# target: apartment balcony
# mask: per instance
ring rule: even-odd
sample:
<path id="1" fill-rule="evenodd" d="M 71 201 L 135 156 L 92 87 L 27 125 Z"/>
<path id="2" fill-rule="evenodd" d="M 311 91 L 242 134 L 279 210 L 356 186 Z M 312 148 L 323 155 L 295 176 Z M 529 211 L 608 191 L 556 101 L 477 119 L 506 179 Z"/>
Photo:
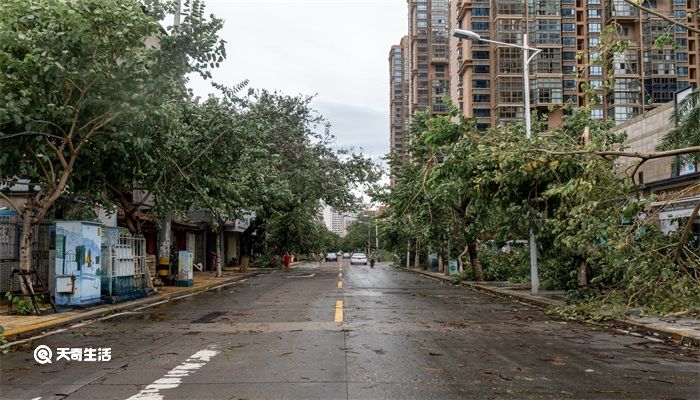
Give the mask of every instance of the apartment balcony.
<path id="1" fill-rule="evenodd" d="M 473 60 L 471 59 L 464 59 L 463 62 L 459 68 L 458 67 L 457 74 L 459 75 L 463 75 L 465 74 L 467 69 L 473 66 Z"/>
<path id="2" fill-rule="evenodd" d="M 619 19 L 634 19 L 638 18 L 639 14 L 639 10 L 636 8 L 621 0 L 615 0 L 611 2 L 611 6 L 609 10 L 608 18 L 612 20 Z"/>

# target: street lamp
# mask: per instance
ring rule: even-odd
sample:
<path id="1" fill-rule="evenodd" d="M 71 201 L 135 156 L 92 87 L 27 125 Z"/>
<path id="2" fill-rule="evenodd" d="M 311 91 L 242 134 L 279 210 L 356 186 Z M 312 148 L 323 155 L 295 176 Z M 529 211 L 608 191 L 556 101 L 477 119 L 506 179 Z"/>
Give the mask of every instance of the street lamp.
<path id="1" fill-rule="evenodd" d="M 524 32 L 523 39 L 524 45 L 520 45 L 492 40 L 483 38 L 477 33 L 469 30 L 455 29 L 452 35 L 460 39 L 464 39 L 479 43 L 492 43 L 505 46 L 519 48 L 523 49 L 523 68 L 525 121 L 527 138 L 531 139 L 530 89 L 529 88 L 529 63 L 542 50 L 528 46 L 528 35 Z M 530 260 L 531 270 L 531 290 L 532 294 L 538 294 L 539 284 L 537 258 L 536 237 L 533 228 L 530 228 L 529 233 Z"/>
<path id="2" fill-rule="evenodd" d="M 523 59 L 524 63 L 523 68 L 524 92 L 524 101 L 525 115 L 526 133 L 528 140 L 531 136 L 531 126 L 530 103 L 529 76 L 529 64 L 536 55 L 543 50 L 527 46 L 528 36 L 527 34 L 523 34 L 523 43 L 526 45 L 520 45 L 492 40 L 483 38 L 477 33 L 469 30 L 455 29 L 452 35 L 458 38 L 472 41 L 478 43 L 492 43 L 510 47 L 521 48 L 523 51 Z M 530 56 L 530 51 L 534 52 Z"/>

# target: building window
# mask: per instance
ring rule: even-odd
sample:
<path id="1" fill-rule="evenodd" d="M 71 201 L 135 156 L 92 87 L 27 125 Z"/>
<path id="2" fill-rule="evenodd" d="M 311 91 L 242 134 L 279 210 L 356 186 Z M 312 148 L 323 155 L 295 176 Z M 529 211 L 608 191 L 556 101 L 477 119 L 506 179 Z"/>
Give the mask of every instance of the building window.
<path id="1" fill-rule="evenodd" d="M 598 76 L 602 75 L 602 67 L 600 66 L 590 66 L 589 69 L 589 74 L 594 76 Z"/>
<path id="2" fill-rule="evenodd" d="M 599 33 L 601 30 L 601 24 L 599 23 L 589 23 L 588 25 L 588 29 L 589 33 Z"/>
<path id="3" fill-rule="evenodd" d="M 602 80 L 590 80 L 589 82 L 589 86 L 591 89 L 598 90 L 602 89 L 603 85 L 603 84 Z"/>
<path id="4" fill-rule="evenodd" d="M 576 59 L 576 53 L 574 52 L 563 52 L 562 55 L 562 59 L 566 61 L 571 61 Z"/>
<path id="5" fill-rule="evenodd" d="M 573 37 L 563 37 L 562 40 L 562 44 L 568 46 L 572 46 L 576 45 L 576 39 Z"/>
<path id="6" fill-rule="evenodd" d="M 636 116 L 637 114 L 636 108 L 632 107 L 615 107 L 614 110 L 615 116 L 615 120 L 618 124 L 626 121 Z"/>
<path id="7" fill-rule="evenodd" d="M 427 13 L 418 13 L 417 15 L 417 19 L 427 19 L 428 17 Z"/>
<path id="8" fill-rule="evenodd" d="M 489 23 L 487 22 L 472 22 L 472 30 L 476 31 L 477 30 L 483 30 L 488 31 L 489 29 Z"/>
<path id="9" fill-rule="evenodd" d="M 562 66 L 562 73 L 565 74 L 575 74 L 576 72 L 576 66 L 570 65 L 566 65 Z"/>
<path id="10" fill-rule="evenodd" d="M 574 17 L 575 15 L 575 10 L 571 8 L 564 8 L 563 10 L 562 8 L 562 13 L 563 17 Z"/>
<path id="11" fill-rule="evenodd" d="M 473 88 L 481 89 L 484 88 L 489 88 L 490 86 L 490 81 L 488 80 L 473 80 L 472 83 Z"/>
<path id="12" fill-rule="evenodd" d="M 597 19 L 601 17 L 601 9 L 589 9 L 588 12 L 588 18 L 591 19 Z"/>
<path id="13" fill-rule="evenodd" d="M 575 30 L 575 24 L 571 23 L 566 23 L 562 24 L 562 31 L 567 32 L 574 32 Z"/>
<path id="14" fill-rule="evenodd" d="M 420 27 L 427 27 L 427 21 L 417 21 L 417 26 Z"/>
<path id="15" fill-rule="evenodd" d="M 474 59 L 481 60 L 485 60 L 489 59 L 489 51 L 478 51 L 474 50 L 473 52 L 472 50 L 472 58 Z"/>
<path id="16" fill-rule="evenodd" d="M 562 104 L 562 81 L 557 78 L 538 78 L 535 85 L 535 94 L 537 101 L 541 104 Z"/>
<path id="17" fill-rule="evenodd" d="M 603 110 L 601 109 L 592 109 L 591 112 L 591 116 L 595 119 L 603 119 Z"/>
<path id="18" fill-rule="evenodd" d="M 537 44 L 554 45 L 558 45 L 561 41 L 561 27 L 558 20 L 536 20 L 536 26 L 535 39 Z"/>
<path id="19" fill-rule="evenodd" d="M 474 65 L 473 70 L 475 74 L 488 74 L 490 71 L 490 66 L 488 65 Z"/>
<path id="20" fill-rule="evenodd" d="M 474 117 L 481 118 L 485 118 L 490 117 L 490 109 L 475 109 L 473 111 L 474 113 Z"/>
<path id="21" fill-rule="evenodd" d="M 592 37 L 588 39 L 588 43 L 589 47 L 597 47 L 599 44 L 599 38 L 595 37 Z"/>
<path id="22" fill-rule="evenodd" d="M 687 53 L 679 52 L 680 53 L 676 53 L 676 60 L 679 61 L 687 61 L 688 59 L 688 55 Z"/>
<path id="23" fill-rule="evenodd" d="M 572 89 L 576 88 L 576 81 L 574 80 L 564 80 L 563 83 L 563 87 L 566 89 Z"/>
<path id="24" fill-rule="evenodd" d="M 480 16 L 478 17 L 485 16 L 489 16 L 489 9 L 487 8 L 473 8 L 472 11 L 472 16 Z"/>
<path id="25" fill-rule="evenodd" d="M 490 95 L 488 94 L 473 94 L 473 102 L 478 103 L 486 103 L 490 102 Z"/>
<path id="26" fill-rule="evenodd" d="M 674 18 L 679 19 L 685 19 L 686 17 L 686 11 L 684 10 L 673 10 Z"/>
<path id="27" fill-rule="evenodd" d="M 419 4 L 418 6 L 417 4 L 417 10 L 420 11 L 427 11 L 427 5 L 423 4 Z"/>
<path id="28" fill-rule="evenodd" d="M 677 74 L 683 76 L 687 76 L 688 74 L 688 67 L 678 67 L 677 70 Z"/>
<path id="29" fill-rule="evenodd" d="M 578 103 L 578 99 L 577 95 L 573 94 L 568 94 L 570 95 L 564 95 L 563 100 L 564 103 L 572 103 L 570 104 L 575 105 Z"/>

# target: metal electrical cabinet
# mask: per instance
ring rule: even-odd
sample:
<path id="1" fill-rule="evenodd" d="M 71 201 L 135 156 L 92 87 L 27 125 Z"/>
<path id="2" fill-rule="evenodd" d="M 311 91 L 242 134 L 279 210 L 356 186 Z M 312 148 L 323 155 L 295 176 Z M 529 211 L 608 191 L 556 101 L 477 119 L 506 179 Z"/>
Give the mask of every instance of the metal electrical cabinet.
<path id="1" fill-rule="evenodd" d="M 115 227 L 107 227 L 103 229 L 102 244 L 102 269 L 101 273 L 102 299 L 110 303 L 147 296 L 145 277 L 145 239 L 139 235 L 134 236 L 124 229 Z"/>
<path id="2" fill-rule="evenodd" d="M 79 221 L 56 221 L 55 284 L 55 297 L 57 305 L 84 305 L 99 302 L 101 294 L 101 281 L 100 276 L 102 226 L 98 223 Z"/>
<path id="3" fill-rule="evenodd" d="M 193 286 L 193 253 L 190 251 L 179 251 L 178 256 L 178 272 L 176 280 L 176 286 Z"/>

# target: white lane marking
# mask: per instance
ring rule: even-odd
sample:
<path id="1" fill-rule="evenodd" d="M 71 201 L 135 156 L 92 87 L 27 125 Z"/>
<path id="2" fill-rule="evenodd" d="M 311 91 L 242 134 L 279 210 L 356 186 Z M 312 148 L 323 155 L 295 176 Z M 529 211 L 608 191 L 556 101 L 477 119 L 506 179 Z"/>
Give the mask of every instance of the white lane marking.
<path id="1" fill-rule="evenodd" d="M 206 349 L 201 350 L 191 356 L 184 362 L 172 369 L 161 378 L 152 383 L 135 395 L 128 398 L 127 400 L 163 400 L 165 396 L 159 392 L 165 389 L 172 389 L 176 388 L 182 383 L 182 379 L 197 371 L 209 362 L 215 356 L 220 353 L 215 346 L 211 346 Z"/>
<path id="2" fill-rule="evenodd" d="M 339 273 L 338 277 L 339 275 L 339 278 L 342 278 L 343 274 L 342 276 L 342 273 L 343 272 Z"/>

